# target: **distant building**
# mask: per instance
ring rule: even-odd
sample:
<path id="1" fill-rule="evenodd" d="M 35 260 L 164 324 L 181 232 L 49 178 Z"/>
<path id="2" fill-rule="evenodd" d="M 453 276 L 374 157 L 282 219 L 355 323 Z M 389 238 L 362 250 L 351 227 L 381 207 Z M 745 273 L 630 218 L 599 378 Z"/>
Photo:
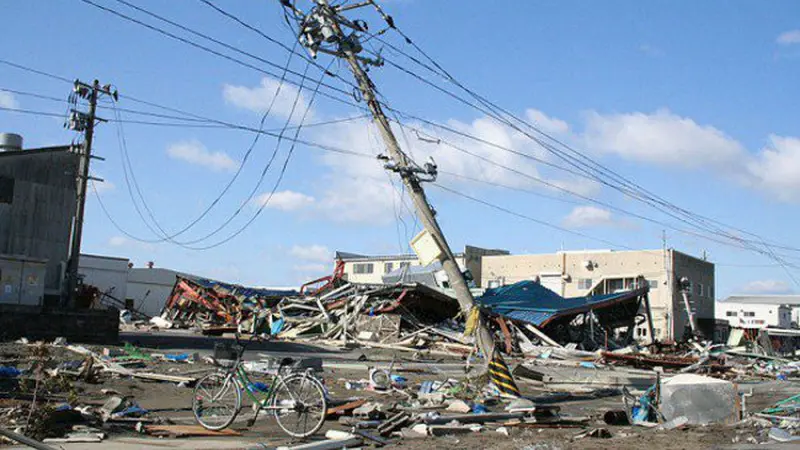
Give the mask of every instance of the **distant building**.
<path id="1" fill-rule="evenodd" d="M 732 328 L 761 329 L 769 327 L 776 328 L 797 328 L 800 321 L 800 295 L 736 295 L 717 302 L 716 309 L 716 317 L 721 320 L 725 320 Z"/>
<path id="2" fill-rule="evenodd" d="M 335 258 L 344 262 L 344 273 L 347 280 L 354 283 L 381 284 L 384 276 L 403 267 L 420 266 L 420 262 L 416 255 L 410 254 L 371 256 L 345 252 L 337 252 Z M 457 264 L 462 271 L 469 270 L 476 284 L 480 284 L 482 272 L 482 260 L 485 256 L 494 255 L 509 255 L 507 250 L 485 249 L 466 245 L 464 252 L 455 254 Z"/>
<path id="3" fill-rule="evenodd" d="M 483 257 L 481 286 L 489 288 L 510 284 L 524 280 L 538 280 L 545 287 L 564 297 L 576 297 L 612 293 L 634 289 L 640 276 L 648 283 L 651 290 L 649 295 L 656 338 L 660 340 L 673 340 L 681 338 L 688 323 L 688 317 L 677 281 L 686 276 L 691 282 L 690 304 L 701 331 L 710 338 L 714 331 L 714 297 L 715 269 L 713 263 L 670 249 L 665 250 L 613 251 L 609 250 L 565 251 L 548 254 L 490 256 Z M 649 340 L 647 323 L 642 323 L 636 330 L 636 337 L 645 341 Z"/>
<path id="4" fill-rule="evenodd" d="M 0 134 L 0 303 L 13 303 L 39 305 L 44 303 L 57 304 L 62 292 L 62 283 L 70 249 L 72 223 L 75 215 L 79 155 L 73 151 L 71 146 L 63 146 L 22 150 L 21 138 L 15 135 Z"/>
<path id="5" fill-rule="evenodd" d="M 83 277 L 83 282 L 96 287 L 105 294 L 126 304 L 128 308 L 132 308 L 150 316 L 154 316 L 159 314 L 171 292 L 178 275 L 199 278 L 185 273 L 163 268 L 134 268 L 129 266 L 130 261 L 126 258 L 81 254 L 79 265 L 79 276 Z"/>

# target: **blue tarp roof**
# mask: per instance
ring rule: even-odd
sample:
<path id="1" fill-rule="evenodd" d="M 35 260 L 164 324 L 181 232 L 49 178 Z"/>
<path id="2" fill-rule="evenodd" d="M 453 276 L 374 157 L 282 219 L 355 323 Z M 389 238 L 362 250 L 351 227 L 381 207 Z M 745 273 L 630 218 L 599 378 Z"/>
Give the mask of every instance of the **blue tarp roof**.
<path id="1" fill-rule="evenodd" d="M 219 286 L 238 295 L 242 295 L 247 298 L 258 297 L 280 297 L 295 296 L 299 294 L 297 290 L 284 290 L 257 288 L 248 287 L 226 283 L 208 279 L 191 277 L 191 280 L 200 285 L 208 289 L 211 289 L 215 286 Z"/>
<path id="2" fill-rule="evenodd" d="M 511 285 L 489 289 L 480 297 L 476 299 L 479 304 L 495 313 L 508 318 L 525 322 L 538 326 L 546 325 L 552 319 L 566 315 L 573 315 L 637 297 L 647 291 L 647 287 L 638 290 L 606 295 L 565 298 L 533 281 L 522 281 Z"/>

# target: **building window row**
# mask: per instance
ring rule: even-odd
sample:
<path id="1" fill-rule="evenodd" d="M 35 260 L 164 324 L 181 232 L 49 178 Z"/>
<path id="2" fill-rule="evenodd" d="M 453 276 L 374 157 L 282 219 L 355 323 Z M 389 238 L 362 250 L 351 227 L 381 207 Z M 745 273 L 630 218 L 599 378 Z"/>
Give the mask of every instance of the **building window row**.
<path id="1" fill-rule="evenodd" d="M 374 263 L 357 263 L 353 265 L 353 274 L 372 274 L 374 270 Z"/>

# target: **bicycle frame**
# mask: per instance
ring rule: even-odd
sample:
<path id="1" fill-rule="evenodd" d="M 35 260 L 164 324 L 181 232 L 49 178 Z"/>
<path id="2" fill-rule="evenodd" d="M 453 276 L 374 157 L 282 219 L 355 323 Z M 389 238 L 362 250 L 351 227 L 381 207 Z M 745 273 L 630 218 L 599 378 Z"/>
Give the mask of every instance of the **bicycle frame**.
<path id="1" fill-rule="evenodd" d="M 254 415 L 254 421 L 261 409 L 272 410 L 277 410 L 286 409 L 285 405 L 272 406 L 272 403 L 277 392 L 279 384 L 284 384 L 284 378 L 281 374 L 284 365 L 279 366 L 276 374 L 274 374 L 269 384 L 269 390 L 262 396 L 258 395 L 250 389 L 252 383 L 242 363 L 245 346 L 242 345 L 237 336 L 237 343 L 241 348 L 233 367 L 227 371 L 225 384 L 233 382 L 236 389 L 244 390 L 252 402 L 258 405 Z M 289 395 L 295 402 L 294 393 L 287 389 Z M 310 377 L 308 369 L 303 375 L 304 377 Z M 221 389 L 220 394 L 225 391 Z"/>

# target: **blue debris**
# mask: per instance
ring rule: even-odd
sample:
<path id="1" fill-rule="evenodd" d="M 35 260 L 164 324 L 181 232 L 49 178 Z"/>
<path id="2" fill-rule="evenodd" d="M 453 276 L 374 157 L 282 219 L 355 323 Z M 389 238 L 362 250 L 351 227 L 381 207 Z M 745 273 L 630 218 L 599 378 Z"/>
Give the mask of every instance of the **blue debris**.
<path id="1" fill-rule="evenodd" d="M 266 384 L 262 382 L 253 382 L 255 383 L 250 383 L 247 387 L 249 391 L 254 393 L 259 392 L 265 392 L 263 393 L 269 392 L 269 386 Z"/>
<path id="2" fill-rule="evenodd" d="M 23 372 L 15 367 L 9 366 L 0 366 L 0 378 L 15 378 Z"/>
<path id="3" fill-rule="evenodd" d="M 487 408 L 483 405 L 478 403 L 474 403 L 472 407 L 472 413 L 475 414 L 486 414 L 489 412 Z"/>

